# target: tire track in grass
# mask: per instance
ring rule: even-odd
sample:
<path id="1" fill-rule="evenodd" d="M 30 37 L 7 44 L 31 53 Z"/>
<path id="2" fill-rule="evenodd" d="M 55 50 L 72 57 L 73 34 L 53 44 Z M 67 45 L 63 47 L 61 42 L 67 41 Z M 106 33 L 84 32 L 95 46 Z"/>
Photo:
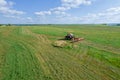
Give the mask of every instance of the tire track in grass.
<path id="1" fill-rule="evenodd" d="M 104 50 L 102 53 L 100 50 L 98 50 L 95 48 L 94 47 L 90 47 L 90 51 L 91 51 L 91 53 L 88 53 L 88 55 L 90 55 L 93 59 L 99 60 L 104 63 L 103 65 L 107 66 L 105 67 L 105 69 L 102 70 L 106 70 L 104 71 L 106 75 L 107 75 L 113 79 L 115 79 L 115 80 L 117 79 L 120 78 L 120 75 L 119 74 L 120 74 L 120 72 L 119 71 L 120 69 L 108 61 L 108 60 L 104 59 L 105 56 L 108 55 L 108 56 L 113 56 L 114 58 L 116 58 L 116 54 L 113 53 L 111 54 L 111 53 L 108 52 L 106 53 Z M 93 55 L 96 54 L 97 55 L 99 54 L 99 57 Z M 101 56 L 101 55 L 104 55 L 104 56 Z M 98 51 L 96 52 L 96 50 Z M 106 54 L 106 55 L 103 54 Z M 119 63 L 119 62 L 116 62 Z M 113 55 L 112 54 L 113 54 Z M 100 57 L 101 56 L 101 57 Z M 118 60 L 119 61 L 119 60 Z M 108 72 L 107 72 L 108 71 Z"/>
<path id="2" fill-rule="evenodd" d="M 43 36 L 39 36 L 38 34 L 37 38 L 38 36 L 38 40 L 43 41 L 45 41 L 40 43 L 44 43 L 43 45 L 45 46 L 45 42 L 47 42 L 48 45 L 48 43 L 44 38 Z M 57 66 L 53 68 L 53 65 L 52 67 L 53 69 L 51 70 L 55 71 L 55 69 Z M 60 79 L 60 77 L 59 75 L 57 79 Z M 43 39 L 42 40 L 42 38 L 43 38 Z M 48 40 L 48 39 L 47 38 L 47 40 Z M 40 45 L 41 45 L 42 44 L 40 44 Z M 45 48 L 44 47 L 44 49 L 45 49 Z M 44 53 L 45 53 L 45 52 L 44 51 Z M 47 51 L 47 53 L 48 53 L 48 52 Z M 57 63 L 57 62 L 56 61 L 56 63 Z M 49 62 L 49 64 L 50 64 L 50 63 Z M 58 65 L 58 67 L 59 67 L 59 66 Z"/>
<path id="3" fill-rule="evenodd" d="M 43 80 L 44 78 L 47 79 L 51 79 L 51 77 L 47 76 L 44 75 L 44 76 Z M 43 63 L 41 63 L 40 62 L 40 66 L 44 66 L 42 65 L 41 64 Z M 35 48 L 36 52 L 38 51 L 36 50 Z M 40 68 L 43 69 L 43 68 L 44 67 Z M 44 74 L 44 73 L 43 72 L 43 74 Z"/>
<path id="4" fill-rule="evenodd" d="M 77 58 L 71 55 L 72 56 L 67 55 L 71 52 L 68 51 L 68 54 L 64 52 L 64 49 L 63 51 L 55 49 L 49 45 L 49 43 L 42 38 L 44 38 L 43 36 L 39 36 L 40 40 L 40 43 L 42 43 L 38 45 L 44 45 L 42 49 L 44 50 L 40 52 L 42 53 L 39 55 L 44 55 L 41 57 L 45 57 L 45 59 L 47 59 L 46 62 L 48 65 L 52 66 L 53 70 L 53 74 L 56 75 L 52 77 L 58 76 L 56 78 L 56 79 L 58 78 L 59 80 L 60 72 L 61 71 L 57 71 L 60 69 L 60 65 L 61 66 L 66 70 L 64 71 L 68 70 L 67 72 L 71 73 L 70 72 L 70 71 L 73 72 L 69 75 L 71 75 L 75 73 L 74 79 L 83 79 L 87 80 L 88 79 L 94 80 L 98 79 L 96 80 L 102 80 L 100 79 L 108 80 L 106 79 L 112 80 L 112 76 L 111 78 L 108 72 L 107 74 L 107 71 L 110 72 L 107 65 L 103 66 L 100 65 L 105 65 L 101 62 L 99 62 L 95 59 L 91 59 L 93 58 L 91 57 L 87 54 L 82 55 L 84 54 L 82 54 L 77 56 L 83 57 L 85 58 L 79 59 L 81 61 L 77 61 L 79 60 L 74 58 Z M 97 71 L 95 71 L 96 65 L 98 65 L 99 63 L 99 67 Z M 83 78 L 80 78 L 76 75 L 79 74 L 81 74 L 79 75 Z M 65 77 L 63 77 L 61 76 L 63 80 L 67 78 Z M 64 75 L 66 74 L 64 73 L 63 73 Z M 80 71 L 82 72 L 77 72 Z M 72 79 L 74 78 L 69 78 Z M 91 65 L 90 63 L 91 61 Z M 113 79 L 115 79 L 114 77 Z M 51 51 L 52 50 L 54 51 Z M 46 57 L 47 55 L 47 58 Z M 64 57 L 65 56 L 67 57 Z M 87 76 L 84 76 L 85 75 Z"/>
<path id="5" fill-rule="evenodd" d="M 51 61 L 50 63 L 52 63 Z M 58 63 L 57 61 L 56 63 Z M 43 42 L 42 41 L 42 43 L 43 43 Z M 54 55 L 53 54 L 53 56 L 54 56 Z M 57 67 L 57 66 L 56 65 L 56 67 Z M 77 74 L 76 73 L 76 75 L 77 75 Z"/>
<path id="6" fill-rule="evenodd" d="M 67 57 L 63 58 L 63 60 L 61 62 L 65 59 L 66 59 L 69 57 L 70 58 L 71 57 L 72 61 L 73 59 L 72 64 L 70 60 L 69 62 L 70 66 L 71 65 L 75 63 L 77 67 L 78 65 L 79 67 L 78 66 L 78 70 L 74 71 L 76 70 L 74 70 L 75 65 L 73 68 L 73 72 L 76 72 L 76 76 L 78 72 L 75 71 L 79 71 L 80 71 L 84 74 L 85 73 L 86 74 L 89 70 L 89 68 L 86 72 L 85 70 L 87 69 L 83 68 L 86 66 L 79 66 L 83 64 L 80 62 L 79 63 L 77 59 L 74 58 L 76 57 L 70 56 L 70 57 L 67 55 L 63 55 Z M 92 77 L 88 75 L 89 79 L 91 77 L 92 79 Z M 67 60 L 66 61 L 66 63 L 68 63 Z M 88 72 L 92 74 L 94 73 Z M 66 52 L 67 53 L 69 54 L 70 53 Z M 67 67 L 69 67 L 68 65 Z M 76 61 L 77 61 L 77 62 L 76 63 Z M 93 77 L 93 79 L 94 79 L 94 78 Z"/>
<path id="7" fill-rule="evenodd" d="M 57 61 L 57 59 L 52 62 L 49 62 L 49 64 L 51 64 L 53 68 L 54 67 L 54 69 L 53 70 L 55 71 L 55 70 L 57 70 L 57 69 L 55 69 L 56 67 L 60 67 L 57 65 L 55 68 L 54 65 L 52 65 L 51 63 L 53 63 L 54 61 Z M 50 46 L 48 47 L 49 48 L 49 50 L 47 50 L 47 52 L 44 52 L 44 53 L 50 53 L 48 54 L 50 56 L 49 54 L 53 53 L 53 52 L 49 52 L 49 50 L 51 50 Z M 55 54 L 54 55 L 52 55 L 52 57 L 56 57 Z M 57 53 L 57 51 L 55 51 L 54 49 L 52 49 L 55 52 Z M 59 63 L 60 64 L 59 62 L 55 62 L 55 63 Z M 50 60 L 53 59 L 53 58 L 50 59 Z M 60 77 L 59 75 L 58 77 Z M 44 42 L 41 42 L 44 43 Z M 49 61 L 49 60 L 46 60 Z M 57 78 L 60 79 L 60 78 Z M 68 72 L 69 70 L 67 72 Z M 45 45 L 44 46 L 45 46 Z M 45 48 L 44 48 L 45 49 Z M 46 48 L 47 49 L 47 48 Z M 47 54 L 46 55 L 47 55 Z M 73 72 L 72 72 L 73 73 Z M 76 74 L 75 74 L 76 75 Z"/>
<path id="8" fill-rule="evenodd" d="M 34 54 L 32 52 L 31 55 L 30 55 L 32 59 L 34 67 L 35 68 L 31 68 L 31 70 L 34 71 L 36 77 L 37 77 L 39 78 L 35 78 L 39 80 L 40 79 L 44 79 L 43 75 L 44 77 L 44 75 L 43 71 L 38 63 L 36 58 Z M 31 65 L 31 60 L 30 63 Z M 33 79 L 35 79 L 34 77 Z M 29 50 L 29 49 L 28 48 L 28 50 Z M 28 56 L 28 58 L 29 58 L 29 57 Z M 34 69 L 35 70 L 33 70 L 33 69 Z"/>
<path id="9" fill-rule="evenodd" d="M 56 62 L 55 58 L 53 62 L 52 58 L 50 58 L 50 55 L 49 55 L 49 58 L 48 57 L 47 58 L 45 57 L 46 60 L 46 63 L 48 63 L 48 65 L 50 67 L 52 74 L 56 75 L 54 77 L 57 77 L 56 79 L 58 80 L 58 79 L 62 80 L 60 75 L 58 75 L 58 73 L 56 74 L 56 70 L 58 70 L 57 68 L 59 68 L 60 67 L 60 64 L 62 65 L 61 63 L 58 62 Z M 55 66 L 56 63 L 59 64 Z M 51 54 L 50 52 L 49 54 Z M 45 55 L 47 55 L 46 53 Z M 69 70 L 67 72 L 69 72 Z M 55 64 L 52 63 L 55 63 Z M 49 61 L 51 61 L 49 62 Z M 43 54 L 42 55 L 43 55 Z M 43 57 L 44 57 L 44 56 Z M 60 71 L 59 71 L 60 72 Z M 54 73 L 55 73 L 55 74 Z M 64 74 L 63 74 L 64 75 Z"/>
<path id="10" fill-rule="evenodd" d="M 4 40 L 8 37 L 9 37 L 9 36 L 14 28 L 15 27 L 3 27 L 1 28 L 0 29 L 0 80 L 1 80 L 4 75 L 3 73 L 3 69 L 2 69 L 4 66 L 5 62 L 5 58 L 7 50 L 9 45 L 7 43 L 6 44 Z"/>
<path id="11" fill-rule="evenodd" d="M 69 55 L 70 51 L 69 50 L 67 55 L 64 51 L 64 50 L 62 51 L 58 49 L 59 50 L 57 50 L 49 45 L 49 44 L 44 43 L 44 41 L 39 40 L 41 41 L 41 45 L 44 45 L 42 53 L 40 53 L 44 56 L 42 57 L 47 57 L 45 56 L 49 57 L 45 59 L 48 59 L 45 61 L 49 63 L 47 64 L 52 66 L 53 69 L 54 67 L 53 74 L 57 72 L 55 71 L 54 71 L 55 70 L 59 70 L 59 66 L 62 64 L 63 68 L 65 69 L 65 67 L 67 68 L 66 71 L 68 69 L 67 73 L 68 71 L 69 73 L 71 69 L 71 73 L 72 71 L 73 73 L 69 75 L 72 75 L 74 72 L 77 76 L 77 74 L 82 74 L 79 76 L 82 76 L 82 79 L 88 80 L 92 79 L 91 80 L 95 79 L 94 80 L 98 79 L 96 80 L 103 80 L 101 79 L 108 80 L 118 79 L 118 77 L 114 78 L 116 77 L 113 75 L 118 74 L 113 72 L 112 72 L 110 68 L 109 70 L 109 66 L 111 66 L 103 62 L 96 59 L 94 59 L 89 55 L 87 54 L 89 53 L 82 55 L 84 54 L 77 55 L 81 57 L 81 56 L 84 58 L 77 60 L 79 59 L 74 59 L 76 58 L 72 55 Z M 56 78 L 59 78 L 60 74 L 59 73 L 59 71 L 58 72 L 56 75 L 57 76 L 59 76 Z M 98 69 L 96 69 L 96 65 L 99 65 Z M 77 79 L 81 79 L 77 77 L 76 77 Z M 110 49 L 106 49 L 104 50 L 108 50 Z M 47 49 L 46 51 L 43 50 Z M 77 72 L 80 71 L 82 72 Z M 65 75 L 64 72 L 63 74 Z M 75 79 L 75 77 L 73 78 Z M 100 49 L 100 46 L 99 47 Z M 67 57 L 64 57 L 65 56 Z M 74 69 L 75 68 L 77 69 Z"/>
<path id="12" fill-rule="evenodd" d="M 78 76 L 83 78 L 82 79 L 86 78 L 84 77 L 82 77 L 82 75 L 83 74 L 85 73 L 86 73 L 80 64 L 82 64 L 77 62 L 79 61 L 75 62 L 77 61 L 72 58 L 71 59 L 71 60 L 67 61 L 69 60 L 65 60 L 66 64 L 63 65 L 67 65 L 66 66 L 70 71 L 71 69 L 71 72 L 76 74 Z M 67 59 L 67 57 L 70 58 L 68 55 L 64 55 L 66 56 L 65 59 Z M 82 74 L 80 75 L 77 74 L 81 72 Z M 60 61 L 63 62 L 64 62 L 64 58 L 63 60 Z M 91 77 L 89 76 L 88 74 L 89 78 Z M 70 66 L 71 64 L 72 66 Z M 80 72 L 78 72 L 79 70 Z M 74 61 L 71 61 L 72 60 Z M 68 67 L 68 65 L 69 65 L 69 66 Z M 74 65 L 75 66 L 73 66 L 73 65 Z"/>
<path id="13" fill-rule="evenodd" d="M 89 54 L 99 54 L 95 52 L 95 49 L 93 53 L 93 50 L 92 50 L 92 53 L 91 50 L 93 47 L 91 47 L 91 46 L 89 47 L 89 52 L 86 54 L 89 55 L 93 60 L 96 60 L 97 62 L 99 62 L 98 66 L 100 71 L 97 71 L 97 68 L 96 71 L 93 69 L 96 68 L 97 66 L 94 65 L 94 64 L 91 63 L 91 62 L 89 62 L 90 60 L 86 61 L 86 63 L 90 63 L 91 65 L 93 65 L 94 68 L 92 68 L 90 66 L 88 68 L 90 68 L 92 70 L 97 73 L 97 72 L 105 72 L 102 74 L 101 75 L 103 75 L 104 78 L 110 77 L 111 79 L 115 79 L 116 80 L 118 77 L 117 76 L 120 73 L 118 71 L 119 69 L 116 67 L 115 66 L 106 63 L 108 63 L 108 61 L 107 62 L 105 60 L 101 60 L 94 57 Z M 105 53 L 106 51 L 102 51 L 102 52 L 100 52 L 101 54 L 107 54 Z M 97 51 L 100 51 L 98 49 L 95 48 Z M 113 55 L 118 55 L 113 53 Z M 101 58 L 104 59 L 102 55 Z M 117 58 L 114 56 L 114 58 Z M 115 71 L 113 72 L 113 70 Z M 105 75 L 107 75 L 105 76 Z M 106 77 L 106 76 L 108 76 Z M 101 63 L 101 64 L 100 64 Z"/>
<path id="14" fill-rule="evenodd" d="M 37 53 L 36 56 L 40 63 L 44 72 L 44 74 L 49 75 L 50 75 L 50 71 L 49 70 L 43 57 L 40 55 L 42 53 L 39 52 L 39 56 Z"/>
<path id="15" fill-rule="evenodd" d="M 71 71 L 72 73 L 71 74 L 76 73 L 76 75 L 80 76 L 80 77 L 82 77 L 82 79 L 87 79 L 85 78 L 86 77 L 85 75 L 88 73 L 89 70 L 84 68 L 84 66 L 80 66 L 81 63 L 76 63 L 76 60 L 73 59 L 70 60 L 69 58 L 69 61 L 66 60 L 68 56 L 67 55 L 64 55 L 64 56 L 67 56 L 67 57 L 63 58 L 60 60 L 60 62 L 64 62 L 64 58 L 66 62 L 68 64 L 67 66 L 66 64 L 63 64 L 65 68 L 65 65 L 66 65 L 66 66 L 69 70 L 73 70 Z M 90 73 L 92 74 L 90 71 L 89 74 L 87 75 L 88 77 L 87 78 L 90 78 L 90 77 L 92 78 L 92 80 L 94 80 L 94 79 L 96 80 L 95 78 L 93 78 L 91 76 L 89 76 Z M 78 75 L 78 73 L 83 73 L 81 75 Z M 58 60 L 59 58 L 55 59 Z M 76 64 L 76 66 L 74 66 Z M 86 72 L 85 70 L 87 70 Z M 78 77 L 77 79 L 79 79 Z M 73 61 L 70 61 L 73 60 Z M 77 72 L 80 71 L 80 72 Z M 68 62 L 70 62 L 68 63 Z M 68 66 L 68 65 L 70 65 Z M 74 68 L 72 69 L 72 68 Z M 75 69 L 75 68 L 77 68 Z M 63 59 L 63 60 L 62 59 Z M 75 64 L 74 64 L 75 63 Z M 72 66 L 71 66 L 72 65 Z M 77 66 L 78 66 L 78 67 Z"/>
<path id="16" fill-rule="evenodd" d="M 3 41 L 5 42 L 9 45 L 10 45 L 8 50 L 6 54 L 6 63 L 4 68 L 3 68 L 5 73 L 4 75 L 4 79 L 2 80 L 49 80 L 69 80 L 100 80 L 104 79 L 105 80 L 110 79 L 108 80 L 117 79 L 119 78 L 114 78 L 114 75 L 112 71 L 111 73 L 111 69 L 108 69 L 108 65 L 88 55 L 88 52 L 79 51 L 79 50 L 73 54 L 69 51 L 65 51 L 64 49 L 57 49 L 51 46 L 51 43 L 45 35 L 41 35 L 33 33 L 27 28 L 20 27 L 14 29 L 14 33 L 18 33 L 16 34 L 12 34 L 12 36 L 11 37 L 7 36 L 5 37 L 6 39 L 9 38 L 10 39 Z M 81 53 L 76 55 L 75 55 L 76 53 Z M 98 65 L 98 67 L 95 66 Z M 83 53 L 85 54 L 80 54 Z"/>
<path id="17" fill-rule="evenodd" d="M 44 77 L 45 79 L 50 80 L 53 78 L 50 76 L 51 75 L 48 66 L 46 65 L 46 62 L 44 60 L 43 57 L 41 57 L 41 55 L 38 55 L 38 53 L 40 54 L 41 53 L 41 51 L 39 51 L 39 50 L 41 46 L 39 44 L 38 42 L 36 47 L 35 46 L 33 47 L 36 52 L 35 55 L 38 60 L 40 62 L 40 66 L 43 67 L 41 69 L 43 69 L 43 72 L 44 72 L 45 76 Z M 34 38 L 38 39 L 39 38 L 44 35 L 39 35 L 37 36 L 35 34 L 31 33 L 32 32 L 25 28 L 24 30 L 24 32 L 27 32 L 28 35 L 31 35 L 34 36 Z M 44 38 L 43 38 L 44 41 Z M 37 40 L 38 41 L 38 40 Z M 41 40 L 40 40 L 41 41 Z M 36 42 L 35 42 L 36 43 Z M 36 45 L 36 44 L 35 45 Z"/>
<path id="18" fill-rule="evenodd" d="M 111 78 L 107 76 L 108 74 L 100 73 L 98 77 L 100 77 L 101 76 L 101 78 L 103 78 L 104 80 L 109 79 L 110 80 L 112 77 Z M 92 70 L 90 70 L 90 68 L 88 68 L 88 71 L 86 71 L 85 73 L 88 73 L 88 71 L 89 71 L 90 74 L 90 71 L 92 72 Z M 94 65 L 91 65 L 94 66 L 94 69 L 96 67 L 97 64 Z M 84 67 L 87 67 L 85 66 L 83 67 L 84 70 L 86 69 Z M 106 77 L 104 77 L 104 78 L 102 76 L 106 75 Z M 86 61 L 86 64 L 89 60 Z M 99 64 L 103 65 L 103 64 L 101 64 L 101 62 Z M 97 74 L 99 73 L 96 72 Z M 103 67 L 104 70 L 104 67 Z M 107 67 L 106 67 L 107 70 Z M 95 75 L 95 74 L 92 74 Z M 99 79 L 99 78 L 96 78 Z M 89 66 L 91 66 L 89 65 Z M 66 59 L 66 58 L 65 58 Z M 88 59 L 89 59 L 89 58 Z M 96 60 L 95 60 L 96 61 Z M 100 66 L 100 65 L 99 65 Z M 101 68 L 101 67 L 100 67 Z M 94 71 L 95 71 L 95 70 Z M 109 70 L 108 70 L 109 71 Z M 107 72 L 106 72 L 107 73 Z M 107 78 L 106 78 L 107 77 Z"/>
<path id="19" fill-rule="evenodd" d="M 28 30 L 26 30 L 29 34 L 35 36 L 36 37 L 38 41 L 36 42 L 38 42 L 36 47 L 35 47 L 37 52 L 36 55 L 36 57 L 39 61 L 40 63 L 40 67 L 41 65 L 44 72 L 44 74 L 45 74 L 47 79 L 51 79 L 52 78 L 48 67 L 43 57 L 40 55 L 42 51 L 40 49 L 42 48 L 40 47 L 44 45 L 39 44 L 39 42 L 42 43 L 41 41 L 47 41 L 43 39 L 45 38 L 40 38 L 42 37 L 46 37 L 43 35 L 37 35 Z"/>
<path id="20" fill-rule="evenodd" d="M 88 55 L 88 53 L 83 54 L 83 53 L 81 54 L 81 53 L 76 58 L 79 59 L 82 62 L 84 61 L 86 65 L 85 66 L 87 65 L 87 68 L 89 69 L 92 71 L 96 74 L 100 75 L 100 76 L 103 76 L 105 79 L 109 79 L 110 80 L 110 79 L 118 79 L 118 77 L 116 76 L 117 75 L 120 73 L 116 71 L 117 69 L 116 68 L 110 65 L 106 64 L 107 63 L 94 58 L 92 56 Z M 97 54 L 97 53 L 89 52 L 89 53 Z M 97 67 L 97 64 L 99 68 L 98 68 L 98 70 L 96 68 Z M 90 48 L 88 48 L 88 50 L 87 51 L 89 51 L 90 50 Z M 108 68 L 111 66 L 111 68 L 113 68 L 113 69 Z M 90 63 L 89 65 L 86 64 Z M 113 70 L 116 72 L 113 72 Z M 72 53 L 70 55 L 72 55 Z M 89 60 L 91 58 L 91 60 Z M 104 71 L 104 74 L 103 71 Z M 86 57 L 88 57 L 86 58 Z M 96 63 L 98 63 L 96 64 Z M 87 46 L 87 45 L 86 45 Z M 89 47 L 89 46 L 88 47 Z M 81 56 L 82 56 L 82 57 Z M 95 68 L 95 69 L 94 68 Z M 119 70 L 119 69 L 118 69 Z M 106 75 L 106 76 L 105 76 Z M 104 76 L 105 76 L 105 77 Z M 115 76 L 116 76 L 116 77 Z"/>
<path id="21" fill-rule="evenodd" d="M 5 53 L 4 55 L 5 51 L 3 45 L 3 44 L 0 39 L 0 80 L 1 80 L 2 76 L 3 76 L 2 72 L 2 68 L 4 63 L 4 59 Z"/>
<path id="22" fill-rule="evenodd" d="M 45 79 L 44 74 L 42 70 L 42 69 L 38 63 L 38 62 L 34 54 L 35 53 L 33 47 L 32 49 L 31 45 L 28 44 L 27 39 L 26 42 L 22 41 L 23 40 L 19 38 L 21 37 L 20 34 L 21 33 L 19 33 L 15 36 L 15 33 L 10 39 L 6 40 L 6 44 L 7 42 L 10 46 L 9 49 L 6 54 L 6 61 L 5 65 L 3 69 L 5 70 L 3 70 L 4 72 L 4 76 L 2 80 L 43 80 Z M 18 38 L 17 36 L 19 34 Z M 16 39 L 13 38 L 16 37 Z M 16 29 L 18 29 L 17 27 Z M 17 40 L 18 39 L 20 40 Z"/>
<path id="23" fill-rule="evenodd" d="M 48 62 L 51 63 L 53 62 Z M 43 43 L 43 42 L 42 41 L 42 43 Z M 54 56 L 55 56 L 55 55 L 54 54 Z M 58 63 L 58 62 L 57 61 L 57 63 Z M 56 67 L 57 67 L 57 66 L 56 65 Z M 54 68 L 55 70 L 55 67 Z M 72 73 L 73 73 L 73 72 L 72 71 Z M 76 74 L 75 73 L 75 75 L 76 75 Z"/>
<path id="24" fill-rule="evenodd" d="M 96 48 L 100 50 L 101 50 L 113 53 L 118 54 L 120 54 L 120 48 L 116 48 L 109 46 L 98 44 L 95 43 L 90 41 L 83 41 L 82 43 Z"/>
<path id="25" fill-rule="evenodd" d="M 53 56 L 49 55 L 49 58 L 45 58 L 45 59 L 48 59 L 46 60 L 48 63 L 49 66 L 51 66 L 53 69 L 52 71 L 53 71 L 53 74 L 55 74 L 56 76 L 58 76 L 58 79 L 64 79 L 64 78 L 62 78 L 62 75 L 61 76 L 57 74 L 60 74 L 61 72 L 63 72 L 63 76 L 66 76 L 65 79 L 68 75 L 66 75 L 64 73 L 66 70 L 67 69 L 67 72 L 66 73 L 70 71 L 67 68 L 65 69 L 65 67 L 63 67 L 63 64 L 60 63 L 60 62 L 58 62 L 56 59 L 53 58 Z M 60 69 L 64 69 L 64 70 L 61 71 Z M 51 53 L 48 53 L 51 54 Z M 55 56 L 55 57 L 57 57 Z M 52 60 L 52 59 L 54 59 Z M 51 57 L 50 56 L 51 56 Z M 50 62 L 49 61 L 50 61 Z M 60 77 L 60 78 L 59 78 Z"/>

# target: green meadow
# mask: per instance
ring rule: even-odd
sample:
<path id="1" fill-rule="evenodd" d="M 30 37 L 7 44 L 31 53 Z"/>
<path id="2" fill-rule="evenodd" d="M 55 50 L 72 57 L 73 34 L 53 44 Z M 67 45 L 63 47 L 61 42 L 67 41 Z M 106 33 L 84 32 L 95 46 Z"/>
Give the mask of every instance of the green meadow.
<path id="1" fill-rule="evenodd" d="M 97 25 L 42 25 L 40 26 L 5 26 L 7 27 L 1 26 L 0 29 L 0 80 L 119 80 L 120 78 L 120 27 L 115 26 Z M 75 36 L 76 37 L 81 37 L 85 39 L 82 41 L 77 42 L 73 43 L 70 43 L 70 41 L 66 41 L 68 45 L 61 48 L 52 46 L 54 42 L 64 38 L 64 37 L 68 32 L 72 32 Z"/>

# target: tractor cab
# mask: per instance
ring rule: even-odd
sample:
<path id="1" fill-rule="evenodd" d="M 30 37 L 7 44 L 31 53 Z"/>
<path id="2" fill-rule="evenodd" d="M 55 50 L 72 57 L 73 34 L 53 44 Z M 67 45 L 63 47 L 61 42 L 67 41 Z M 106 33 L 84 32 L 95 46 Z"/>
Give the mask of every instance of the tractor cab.
<path id="1" fill-rule="evenodd" d="M 72 40 L 74 37 L 75 36 L 71 33 L 69 33 L 65 36 L 65 40 Z"/>

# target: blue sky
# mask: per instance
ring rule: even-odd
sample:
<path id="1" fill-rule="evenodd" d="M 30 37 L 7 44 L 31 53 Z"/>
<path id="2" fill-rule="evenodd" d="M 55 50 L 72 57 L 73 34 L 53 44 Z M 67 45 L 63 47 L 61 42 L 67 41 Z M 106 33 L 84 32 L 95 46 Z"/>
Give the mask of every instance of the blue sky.
<path id="1" fill-rule="evenodd" d="M 97 23 L 119 23 L 120 21 L 120 0 L 0 0 L 0 23 L 3 24 L 9 23 L 14 24 L 80 24 Z"/>

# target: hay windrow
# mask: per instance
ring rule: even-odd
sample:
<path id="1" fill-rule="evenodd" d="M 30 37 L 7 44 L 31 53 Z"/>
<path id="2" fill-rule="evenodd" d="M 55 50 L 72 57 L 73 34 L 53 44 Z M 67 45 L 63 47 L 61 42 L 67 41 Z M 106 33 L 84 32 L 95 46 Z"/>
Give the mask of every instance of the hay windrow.
<path id="1" fill-rule="evenodd" d="M 65 47 L 67 44 L 67 42 L 62 40 L 58 41 L 53 42 L 53 46 L 56 47 Z"/>

